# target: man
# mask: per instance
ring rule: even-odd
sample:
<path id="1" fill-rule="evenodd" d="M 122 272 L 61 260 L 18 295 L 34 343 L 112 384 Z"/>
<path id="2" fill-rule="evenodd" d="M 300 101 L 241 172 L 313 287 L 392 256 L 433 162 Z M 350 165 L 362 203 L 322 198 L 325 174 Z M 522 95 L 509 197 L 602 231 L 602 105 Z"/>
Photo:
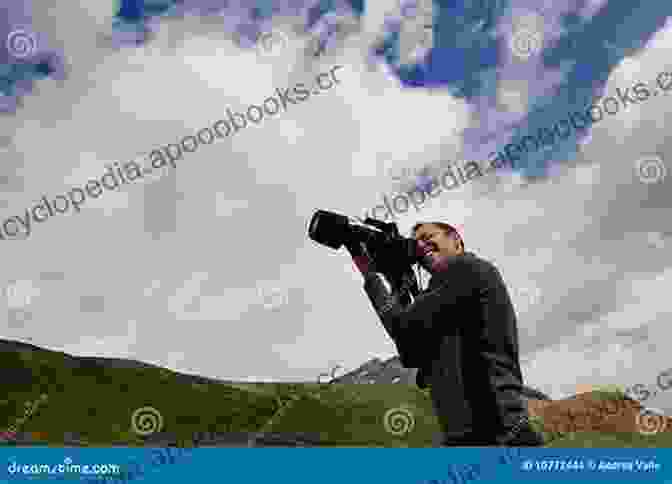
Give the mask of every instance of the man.
<path id="1" fill-rule="evenodd" d="M 412 231 L 418 243 L 418 255 L 421 259 L 420 265 L 432 275 L 427 289 L 413 301 L 399 289 L 400 284 L 384 272 L 367 252 L 365 246 L 348 248 L 356 265 L 364 277 L 364 288 L 386 330 L 394 341 L 404 367 L 419 368 L 417 382 L 420 387 L 430 386 L 432 401 L 444 435 L 444 446 L 487 445 L 534 446 L 544 445 L 542 437 L 529 426 L 527 408 L 521 395 L 523 383 L 519 360 L 516 315 L 501 275 L 494 265 L 465 250 L 462 238 L 451 225 L 435 222 L 416 224 Z"/>

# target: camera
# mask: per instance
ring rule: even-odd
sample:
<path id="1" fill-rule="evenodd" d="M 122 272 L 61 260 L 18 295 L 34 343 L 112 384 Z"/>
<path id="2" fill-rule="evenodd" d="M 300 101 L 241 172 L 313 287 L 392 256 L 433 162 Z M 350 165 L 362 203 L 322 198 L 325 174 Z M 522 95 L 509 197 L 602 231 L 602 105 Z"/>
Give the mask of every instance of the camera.
<path id="1" fill-rule="evenodd" d="M 368 252 L 374 260 L 377 269 L 381 272 L 400 282 L 400 287 L 409 290 L 413 296 L 417 296 L 419 289 L 412 266 L 420 261 L 417 252 L 417 243 L 414 239 L 401 237 L 396 223 L 386 223 L 382 221 L 366 217 L 362 224 L 354 223 L 347 216 L 323 210 L 318 210 L 313 214 L 309 227 L 308 234 L 310 239 L 320 244 L 336 250 L 344 246 L 354 254 L 360 254 L 359 247 L 363 244 Z"/>

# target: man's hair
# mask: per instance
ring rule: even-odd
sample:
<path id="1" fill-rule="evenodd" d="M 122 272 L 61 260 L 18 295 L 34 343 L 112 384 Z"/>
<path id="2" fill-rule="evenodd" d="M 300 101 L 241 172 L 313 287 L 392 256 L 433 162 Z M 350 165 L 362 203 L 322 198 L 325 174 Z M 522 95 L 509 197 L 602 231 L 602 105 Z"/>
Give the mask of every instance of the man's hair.
<path id="1" fill-rule="evenodd" d="M 419 222 L 414 225 L 412 229 L 412 235 L 414 236 L 419 228 L 424 225 L 433 225 L 438 227 L 443 230 L 445 234 L 449 235 L 453 235 L 459 240 L 461 247 L 464 252 L 465 249 L 464 242 L 462 237 L 459 233 L 456 228 L 449 224 L 441 222 Z"/>

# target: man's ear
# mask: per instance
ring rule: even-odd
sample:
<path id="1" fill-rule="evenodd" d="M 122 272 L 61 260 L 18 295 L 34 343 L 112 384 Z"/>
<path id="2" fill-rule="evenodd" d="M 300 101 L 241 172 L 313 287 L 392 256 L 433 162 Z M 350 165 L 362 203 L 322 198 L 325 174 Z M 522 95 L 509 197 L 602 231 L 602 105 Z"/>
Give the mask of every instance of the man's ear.
<path id="1" fill-rule="evenodd" d="M 458 234 L 453 233 L 452 235 L 451 233 L 451 239 L 453 240 L 456 249 L 462 249 L 462 252 L 464 249 L 460 238 Z"/>

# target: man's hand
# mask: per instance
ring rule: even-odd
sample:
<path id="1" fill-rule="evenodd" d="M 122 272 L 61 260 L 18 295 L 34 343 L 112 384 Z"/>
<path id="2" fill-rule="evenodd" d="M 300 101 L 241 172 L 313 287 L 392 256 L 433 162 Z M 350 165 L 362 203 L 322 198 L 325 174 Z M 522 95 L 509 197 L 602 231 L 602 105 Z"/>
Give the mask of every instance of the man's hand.
<path id="1" fill-rule="evenodd" d="M 346 248 L 350 253 L 353 260 L 357 268 L 364 277 L 369 273 L 374 272 L 376 269 L 374 260 L 366 248 L 365 244 L 360 242 L 356 244 L 346 244 Z"/>

